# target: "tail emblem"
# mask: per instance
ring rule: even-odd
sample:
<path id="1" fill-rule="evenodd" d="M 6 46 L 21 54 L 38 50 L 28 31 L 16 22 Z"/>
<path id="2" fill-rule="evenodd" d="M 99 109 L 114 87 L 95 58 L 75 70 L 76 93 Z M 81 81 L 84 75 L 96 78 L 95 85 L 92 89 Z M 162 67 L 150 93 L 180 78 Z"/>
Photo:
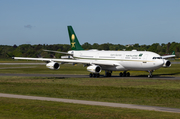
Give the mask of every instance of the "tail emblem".
<path id="1" fill-rule="evenodd" d="M 73 35 L 72 33 L 71 40 L 74 41 L 75 37 L 74 33 Z"/>
<path id="2" fill-rule="evenodd" d="M 72 33 L 71 38 L 72 42 L 71 43 L 72 47 L 75 47 L 75 41 L 74 43 L 75 35 L 73 34 Z"/>

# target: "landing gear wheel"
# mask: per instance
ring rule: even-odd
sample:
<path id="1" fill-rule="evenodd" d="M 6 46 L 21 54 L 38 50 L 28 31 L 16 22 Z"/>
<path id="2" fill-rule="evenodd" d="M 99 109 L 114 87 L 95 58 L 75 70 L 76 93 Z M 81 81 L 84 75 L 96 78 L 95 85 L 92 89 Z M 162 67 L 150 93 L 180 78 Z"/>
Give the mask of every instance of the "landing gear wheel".
<path id="1" fill-rule="evenodd" d="M 105 73 L 105 77 L 111 77 L 112 71 L 106 71 Z"/>
<path id="2" fill-rule="evenodd" d="M 99 73 L 95 76 L 100 77 L 100 74 Z"/>
<path id="3" fill-rule="evenodd" d="M 119 76 L 122 77 L 123 75 L 122 71 L 120 74 L 119 72 Z"/>
<path id="4" fill-rule="evenodd" d="M 111 73 L 106 73 L 106 77 L 111 77 Z"/>
<path id="5" fill-rule="evenodd" d="M 90 79 L 92 77 L 100 77 L 100 74 L 98 73 L 99 74 L 91 73 L 89 75 Z"/>
<path id="6" fill-rule="evenodd" d="M 128 77 L 130 77 L 130 73 L 128 71 L 126 75 Z"/>
<path id="7" fill-rule="evenodd" d="M 90 72 L 89 77 L 92 77 L 94 75 L 91 73 Z"/>
<path id="8" fill-rule="evenodd" d="M 152 78 L 153 77 L 152 72 L 153 74 L 153 70 L 148 71 L 149 73 L 148 78 Z"/>
<path id="9" fill-rule="evenodd" d="M 152 78 L 153 76 L 152 75 L 148 75 L 148 78 Z"/>
<path id="10" fill-rule="evenodd" d="M 97 74 L 93 73 L 93 77 L 96 77 L 96 75 Z"/>
<path id="11" fill-rule="evenodd" d="M 119 74 L 120 77 L 129 77 L 130 75 L 130 73 L 128 71 L 127 74 L 125 70 L 123 73 L 121 71 Z"/>
<path id="12" fill-rule="evenodd" d="M 126 72 L 123 72 L 123 77 L 126 77 Z"/>

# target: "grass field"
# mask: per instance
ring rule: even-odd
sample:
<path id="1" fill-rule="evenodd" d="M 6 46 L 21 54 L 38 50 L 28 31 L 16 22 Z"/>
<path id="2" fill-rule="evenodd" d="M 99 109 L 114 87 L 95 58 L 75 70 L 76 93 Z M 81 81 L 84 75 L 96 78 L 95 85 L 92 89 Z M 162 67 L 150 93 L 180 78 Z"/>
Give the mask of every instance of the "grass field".
<path id="1" fill-rule="evenodd" d="M 52 97 L 73 99 L 88 100 L 111 102 L 134 104 L 158 106 L 180 108 L 180 80 L 147 79 L 139 78 L 141 79 L 113 78 L 70 78 L 48 77 L 30 77 L 0 76 L 0 93 L 7 93 L 28 95 L 39 96 Z M 137 118 L 179 118 L 180 114 L 158 112 L 137 110 L 120 108 L 112 108 L 106 107 L 90 106 L 71 104 L 59 103 L 55 102 L 37 101 L 12 99 L 4 98 L 0 98 L 0 117 L 7 118 L 33 118 L 31 117 L 40 118 L 106 118 L 124 118 L 128 119 Z M 46 74 L 44 73 L 53 74 L 88 74 L 85 67 L 81 65 L 74 66 L 68 65 L 62 65 L 59 70 L 48 70 L 45 66 L 41 65 L 36 65 L 32 66 L 28 65 L 0 65 L 0 69 L 1 73 L 37 73 Z M 162 76 L 180 76 L 180 65 L 176 64 L 169 68 L 162 68 L 157 70 L 152 74 Z M 131 71 L 131 75 L 136 76 L 144 76 L 148 74 L 148 73 L 141 71 Z M 118 75 L 119 72 L 114 72 L 113 75 Z"/>
<path id="2" fill-rule="evenodd" d="M 157 112 L 153 111 L 137 110 L 133 109 L 117 108 L 106 107 L 96 106 L 88 106 L 84 105 L 72 104 L 56 102 L 40 101 L 30 100 L 16 99 L 4 98 L 0 98 L 0 115 L 1 119 L 178 119 L 180 118 L 180 114 L 174 113 Z"/>
<path id="3" fill-rule="evenodd" d="M 21 94 L 26 95 L 31 95 L 51 97 L 64 98 L 74 99 L 89 100 L 100 101 L 113 102 L 133 104 L 148 105 L 170 107 L 180 108 L 180 91 L 179 93 L 180 81 L 178 80 L 173 81 L 165 80 L 140 79 L 117 79 L 110 78 L 112 79 L 104 78 L 66 78 L 62 79 L 49 77 L 49 78 L 43 77 L 45 78 L 39 77 L 1 77 L 0 84 L 0 92 L 3 93 Z"/>

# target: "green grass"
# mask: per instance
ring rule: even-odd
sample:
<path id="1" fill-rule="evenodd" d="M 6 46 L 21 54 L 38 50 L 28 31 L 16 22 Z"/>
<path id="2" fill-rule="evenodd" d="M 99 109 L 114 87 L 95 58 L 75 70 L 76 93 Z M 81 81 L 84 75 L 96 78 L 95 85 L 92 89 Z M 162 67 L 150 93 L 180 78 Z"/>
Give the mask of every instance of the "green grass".
<path id="1" fill-rule="evenodd" d="M 142 79 L 126 79 L 120 78 L 122 79 L 114 78 L 65 78 L 51 77 L 47 78 L 37 77 L 1 77 L 0 82 L 0 93 L 7 93 L 27 95 L 42 96 L 49 97 L 66 98 L 71 99 L 90 100 L 99 101 L 112 102 L 132 104 L 148 105 L 157 106 L 169 107 L 180 108 L 180 80 L 164 80 Z"/>
<path id="2" fill-rule="evenodd" d="M 178 119 L 180 118 L 180 114 L 176 113 L 159 112 L 153 111 L 138 110 L 134 109 L 117 108 L 98 106 L 90 106 L 86 105 L 72 104 L 56 102 L 43 101 L 31 100 L 18 99 L 4 98 L 0 98 L 0 117 L 3 119 L 40 119 L 38 118 L 47 119 L 75 119 L 141 119 L 170 119 Z"/>
<path id="3" fill-rule="evenodd" d="M 0 92 L 3 93 L 17 94 L 39 96 L 52 97 L 73 99 L 88 100 L 98 101 L 113 102 L 121 103 L 134 104 L 157 106 L 167 107 L 180 108 L 180 80 L 147 79 L 139 78 L 141 79 L 125 78 L 82 78 L 72 78 L 50 77 L 27 77 L 5 76 L 0 76 Z M 158 112 L 138 110 L 118 108 L 91 106 L 61 103 L 54 102 L 40 101 L 26 100 L 18 99 L 0 98 L 0 117 L 9 119 L 14 118 L 71 118 L 124 118 L 128 119 L 135 118 L 179 118 L 180 114 Z M 53 74 L 77 74 L 88 75 L 89 73 L 83 65 L 74 66 L 67 64 L 61 66 L 60 70 L 52 70 L 48 69 L 43 65 L 0 65 L 0 73 L 24 73 Z M 180 76 L 180 64 L 176 64 L 168 68 L 161 68 L 155 71 L 153 74 L 158 76 L 165 77 L 167 76 L 174 77 Z M 143 76 L 147 77 L 148 73 L 143 71 L 130 71 L 132 76 Z M 119 72 L 113 72 L 113 75 L 118 75 Z M 104 72 L 100 73 L 104 75 Z"/>

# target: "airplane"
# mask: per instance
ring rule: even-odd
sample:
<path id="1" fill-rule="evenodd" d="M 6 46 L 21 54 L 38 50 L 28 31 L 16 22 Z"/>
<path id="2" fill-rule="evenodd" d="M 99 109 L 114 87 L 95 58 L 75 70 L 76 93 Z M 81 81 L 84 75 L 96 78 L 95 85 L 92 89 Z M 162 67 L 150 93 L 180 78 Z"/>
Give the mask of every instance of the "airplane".
<path id="1" fill-rule="evenodd" d="M 71 50 L 67 52 L 61 52 L 57 51 L 45 50 L 44 51 L 59 53 L 65 54 L 71 57 L 71 58 L 64 59 L 64 58 L 59 59 L 49 58 L 39 58 L 19 57 L 13 57 L 13 59 L 30 60 L 46 61 L 47 62 L 46 67 L 50 69 L 58 70 L 60 68 L 60 64 L 68 63 L 79 64 L 84 64 L 84 66 L 87 66 L 87 71 L 89 71 L 90 72 L 89 77 L 99 77 L 102 70 L 105 70 L 105 76 L 107 77 L 111 77 L 113 71 L 121 71 L 119 74 L 120 77 L 128 77 L 131 75 L 128 71 L 132 70 L 145 71 L 149 72 L 148 78 L 149 76 L 149 78 L 153 77 L 152 73 L 157 69 L 161 68 L 162 67 L 169 67 L 171 66 L 171 62 L 165 58 L 175 57 L 175 55 L 171 55 L 161 56 L 158 54 L 153 52 L 147 51 L 139 51 L 135 50 L 129 51 L 109 51 L 93 49 L 88 50 L 84 50 L 81 46 L 75 33 L 72 27 L 73 26 L 67 26 L 68 30 L 69 37 L 71 45 Z"/>

